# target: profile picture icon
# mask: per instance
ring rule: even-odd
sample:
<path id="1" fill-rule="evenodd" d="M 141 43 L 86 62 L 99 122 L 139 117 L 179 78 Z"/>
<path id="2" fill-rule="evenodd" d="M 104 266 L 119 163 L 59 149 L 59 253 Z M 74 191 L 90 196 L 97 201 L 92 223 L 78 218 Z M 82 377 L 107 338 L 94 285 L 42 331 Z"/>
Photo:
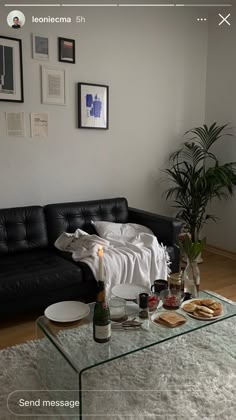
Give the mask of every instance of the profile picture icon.
<path id="1" fill-rule="evenodd" d="M 10 27 L 14 29 L 19 29 L 23 27 L 25 23 L 25 15 L 20 11 L 14 10 L 9 13 L 7 17 L 7 22 Z"/>

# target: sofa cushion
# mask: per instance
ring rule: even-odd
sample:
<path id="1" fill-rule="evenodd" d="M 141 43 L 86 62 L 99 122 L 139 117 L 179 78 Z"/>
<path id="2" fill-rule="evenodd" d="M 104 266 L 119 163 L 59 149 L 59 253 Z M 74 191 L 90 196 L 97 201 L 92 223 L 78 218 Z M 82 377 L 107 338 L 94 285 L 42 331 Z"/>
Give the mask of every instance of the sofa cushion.
<path id="1" fill-rule="evenodd" d="M 29 207 L 23 207 L 4 209 L 0 209 L 0 255 L 16 253 L 37 248 L 42 248 L 47 247 L 47 236 L 46 225 L 43 207 L 37 206 L 31 206 Z"/>
<path id="2" fill-rule="evenodd" d="M 78 287 L 78 295 L 81 288 L 86 281 L 83 277 L 81 268 L 76 264 L 61 257 L 49 250 L 39 250 L 6 256 L 0 260 L 0 303 L 3 303 L 10 299 L 18 298 L 17 300 L 33 296 L 54 294 L 58 289 L 69 288 L 72 286 Z"/>
<path id="3" fill-rule="evenodd" d="M 128 204 L 126 198 L 114 198 L 112 199 L 108 199 L 92 201 L 78 202 L 55 204 L 48 205 L 45 207 L 45 211 L 48 233 L 49 244 L 53 245 L 56 239 L 64 232 L 73 233 L 78 227 L 91 234 L 96 233 L 91 221 L 95 221 L 99 220 L 122 223 L 128 222 Z"/>

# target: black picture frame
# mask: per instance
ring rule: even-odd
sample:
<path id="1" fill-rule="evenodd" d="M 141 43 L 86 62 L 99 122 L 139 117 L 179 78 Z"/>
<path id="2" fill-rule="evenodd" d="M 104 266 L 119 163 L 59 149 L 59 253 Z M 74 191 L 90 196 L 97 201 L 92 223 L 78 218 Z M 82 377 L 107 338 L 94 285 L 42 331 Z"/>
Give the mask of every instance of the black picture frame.
<path id="1" fill-rule="evenodd" d="M 60 62 L 64 62 L 72 64 L 75 64 L 75 40 L 61 37 L 59 37 L 58 40 L 58 59 Z M 67 51 L 68 48 L 68 52 Z M 71 54 L 71 58 L 70 56 Z"/>
<path id="2" fill-rule="evenodd" d="M 78 83 L 78 128 L 91 129 L 109 129 L 109 86 L 100 84 L 88 83 Z"/>
<path id="3" fill-rule="evenodd" d="M 4 36 L 0 36 L 0 101 L 11 102 L 15 102 L 24 103 L 23 75 L 22 50 L 22 43 L 21 39 L 13 38 Z"/>

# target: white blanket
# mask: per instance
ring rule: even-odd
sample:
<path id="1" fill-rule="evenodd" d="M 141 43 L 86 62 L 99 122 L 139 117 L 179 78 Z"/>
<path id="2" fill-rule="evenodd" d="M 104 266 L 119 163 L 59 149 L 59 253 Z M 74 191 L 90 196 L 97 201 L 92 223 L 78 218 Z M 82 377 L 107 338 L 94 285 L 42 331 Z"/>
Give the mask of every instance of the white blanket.
<path id="1" fill-rule="evenodd" d="M 143 285 L 149 288 L 155 279 L 166 279 L 169 272 L 169 256 L 164 246 L 159 244 L 155 236 L 147 233 L 140 233 L 128 242 L 113 240 L 110 237 L 108 241 L 96 235 L 90 235 L 78 228 L 73 234 L 64 233 L 55 241 L 55 247 L 62 251 L 71 252 L 74 260 L 86 263 L 92 271 L 98 281 L 98 268 L 99 260 L 97 253 L 99 245 L 102 245 L 104 251 L 103 255 L 104 275 L 106 282 L 107 292 L 109 296 L 113 287 L 118 284 L 125 283 L 130 283 Z"/>

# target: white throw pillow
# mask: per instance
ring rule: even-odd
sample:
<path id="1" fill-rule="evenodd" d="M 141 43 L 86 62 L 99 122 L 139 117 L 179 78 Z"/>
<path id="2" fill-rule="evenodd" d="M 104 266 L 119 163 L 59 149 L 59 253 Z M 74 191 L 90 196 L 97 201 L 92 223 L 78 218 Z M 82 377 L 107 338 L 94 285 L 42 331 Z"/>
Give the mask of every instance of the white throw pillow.
<path id="1" fill-rule="evenodd" d="M 94 226 L 96 231 L 101 238 L 108 239 L 114 239 L 123 241 L 127 241 L 134 238 L 141 233 L 147 233 L 153 235 L 153 232 L 148 228 L 144 226 L 138 224 L 130 223 L 121 223 L 101 221 L 92 221 L 93 226 Z"/>

